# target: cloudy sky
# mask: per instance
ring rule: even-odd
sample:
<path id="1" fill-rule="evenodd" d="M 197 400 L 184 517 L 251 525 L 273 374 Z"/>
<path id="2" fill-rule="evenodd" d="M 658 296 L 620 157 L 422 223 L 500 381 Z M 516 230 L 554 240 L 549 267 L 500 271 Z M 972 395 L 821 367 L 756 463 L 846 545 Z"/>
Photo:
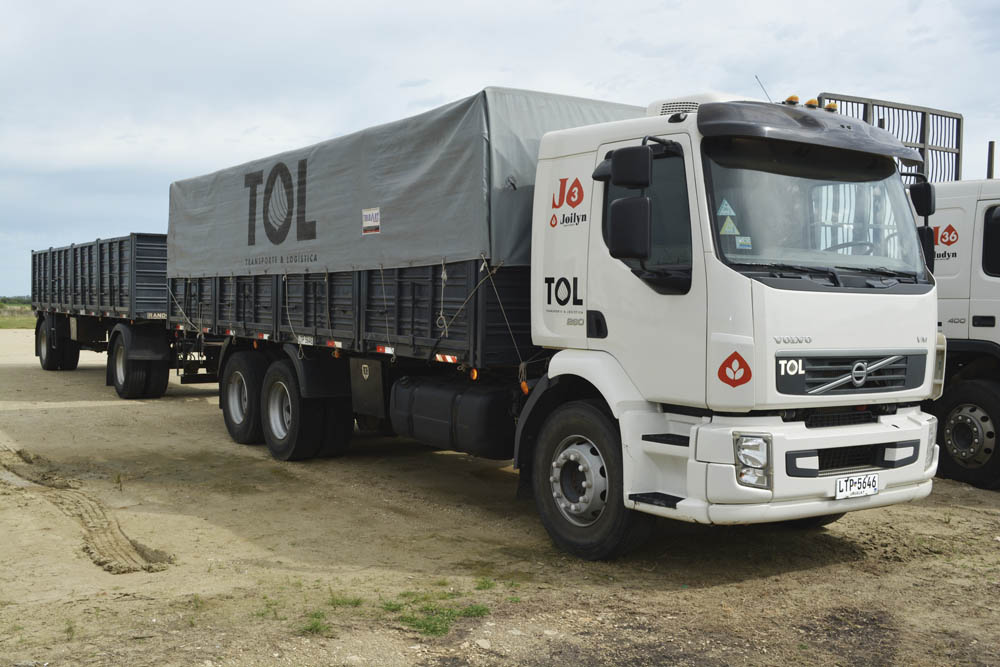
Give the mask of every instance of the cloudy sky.
<path id="1" fill-rule="evenodd" d="M 212 2 L 77 2 L 0 0 L 0 296 L 29 293 L 30 250 L 141 231 L 166 232 L 168 183 L 434 108 L 494 84 L 646 105 L 650 100 L 710 90 L 761 98 L 756 73 L 776 100 L 794 92 L 804 97 L 827 91 L 886 99 L 956 111 L 966 117 L 964 178 L 981 178 L 985 173 L 987 140 L 1000 138 L 1000 112 L 995 81 L 1000 5 L 994 1 L 824 2 L 761 0 L 754 2 L 501 2 L 488 5 L 421 2 Z"/>

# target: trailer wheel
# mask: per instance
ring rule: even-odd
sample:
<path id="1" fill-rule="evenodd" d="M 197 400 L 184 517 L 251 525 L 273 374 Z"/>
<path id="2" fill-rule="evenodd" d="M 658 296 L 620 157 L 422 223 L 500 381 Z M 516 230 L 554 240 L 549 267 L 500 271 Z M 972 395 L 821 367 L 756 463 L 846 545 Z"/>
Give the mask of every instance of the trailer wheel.
<path id="1" fill-rule="evenodd" d="M 126 399 L 142 398 L 144 394 L 149 366 L 149 362 L 128 359 L 127 350 L 123 336 L 119 335 L 115 339 L 109 360 L 112 365 L 112 375 L 116 391 L 121 398 Z"/>
<path id="2" fill-rule="evenodd" d="M 54 340 L 52 340 L 50 320 L 49 315 L 45 315 L 36 327 L 36 350 L 42 369 L 47 370 L 57 370 L 61 364 L 60 351 L 53 347 Z"/>
<path id="3" fill-rule="evenodd" d="M 639 546 L 648 538 L 652 525 L 652 517 L 626 508 L 623 503 L 622 451 L 619 432 L 613 420 L 596 401 L 576 401 L 560 407 L 548 417 L 541 430 L 535 450 L 532 472 L 536 504 L 543 524 L 555 544 L 567 552 L 588 560 L 614 559 Z"/>
<path id="4" fill-rule="evenodd" d="M 333 398 L 324 400 L 324 434 L 323 445 L 319 452 L 320 457 L 335 457 L 343 455 L 349 447 L 354 433 L 355 420 L 351 398 Z"/>
<path id="5" fill-rule="evenodd" d="M 1000 421 L 1000 383 L 981 380 L 967 380 L 951 386 L 932 408 L 939 420 L 937 438 L 941 451 L 939 462 L 939 475 L 986 489 L 1000 489 L 1000 454 L 997 450 Z"/>
<path id="6" fill-rule="evenodd" d="M 80 347 L 78 342 L 65 338 L 58 341 L 60 354 L 60 369 L 65 370 L 74 370 L 78 367 L 80 352 Z"/>
<path id="7" fill-rule="evenodd" d="M 149 364 L 146 383 L 143 393 L 143 397 L 154 399 L 162 397 L 166 391 L 169 383 L 170 365 L 168 361 L 150 361 Z"/>
<path id="8" fill-rule="evenodd" d="M 280 460 L 302 460 L 314 457 L 323 444 L 323 419 L 322 404 L 315 400 L 302 400 L 296 374 L 291 362 L 286 359 L 272 362 L 265 375 L 261 392 L 261 416 L 264 438 L 273 457 Z"/>
<path id="9" fill-rule="evenodd" d="M 791 520 L 781 522 L 782 525 L 792 528 L 802 530 L 812 530 L 821 528 L 837 521 L 843 517 L 847 513 L 838 513 L 834 514 L 824 515 Z"/>
<path id="10" fill-rule="evenodd" d="M 267 367 L 266 361 L 258 354 L 247 351 L 235 352 L 227 361 L 220 386 L 223 414 L 228 432 L 235 442 L 243 444 L 256 444 L 262 442 L 263 436 L 261 425 L 261 390 Z"/>

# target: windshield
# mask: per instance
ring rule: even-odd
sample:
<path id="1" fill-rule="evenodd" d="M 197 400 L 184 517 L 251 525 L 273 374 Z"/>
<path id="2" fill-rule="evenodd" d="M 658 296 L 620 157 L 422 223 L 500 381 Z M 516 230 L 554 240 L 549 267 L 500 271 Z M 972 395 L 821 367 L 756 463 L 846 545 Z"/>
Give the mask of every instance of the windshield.
<path id="1" fill-rule="evenodd" d="M 731 265 L 794 265 L 799 268 L 870 271 L 884 274 L 923 277 L 923 264 L 914 222 L 901 179 L 891 158 L 813 145 L 740 137 L 711 137 L 704 142 L 715 236 L 720 255 Z"/>

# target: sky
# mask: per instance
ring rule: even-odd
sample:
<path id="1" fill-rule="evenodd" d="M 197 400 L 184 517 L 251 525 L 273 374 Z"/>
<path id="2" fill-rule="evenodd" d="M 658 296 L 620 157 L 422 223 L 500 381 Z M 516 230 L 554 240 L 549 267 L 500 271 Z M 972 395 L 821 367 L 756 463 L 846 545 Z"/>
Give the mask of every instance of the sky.
<path id="1" fill-rule="evenodd" d="M 926 0 L 825 2 L 762 0 L 751 2 L 543 2 L 461 3 L 409 2 L 212 2 L 79 2 L 0 0 L 0 201 L 0 296 L 26 295 L 30 290 L 30 250 L 139 232 L 166 232 L 169 183 L 425 111 L 492 86 L 524 88 L 645 106 L 654 100 L 713 90 L 761 99 L 758 75 L 773 99 L 830 92 L 904 102 L 962 113 L 965 120 L 963 178 L 985 177 L 987 141 L 1000 138 L 1000 115 L 993 69 L 999 62 L 1000 3 Z"/>

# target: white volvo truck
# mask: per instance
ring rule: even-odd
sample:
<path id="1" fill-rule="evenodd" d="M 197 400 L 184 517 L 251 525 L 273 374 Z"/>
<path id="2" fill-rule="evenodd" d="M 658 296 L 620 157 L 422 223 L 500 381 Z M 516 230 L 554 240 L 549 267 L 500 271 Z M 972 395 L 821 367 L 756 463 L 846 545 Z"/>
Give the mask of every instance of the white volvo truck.
<path id="1" fill-rule="evenodd" d="M 984 488 L 1000 488 L 1000 453 L 996 452 L 1000 422 L 1000 264 L 1000 180 L 970 180 L 935 184 L 937 202 L 936 213 L 929 219 L 934 231 L 936 254 L 934 272 L 939 294 L 939 327 L 949 339 L 945 393 L 930 408 L 940 419 L 939 445 L 943 449 L 940 474 Z"/>
<path id="2" fill-rule="evenodd" d="M 648 109 L 525 91 L 492 88 L 424 114 L 171 185 L 169 234 L 132 247 L 127 239 L 40 251 L 32 258 L 39 358 L 45 369 L 72 368 L 78 347 L 112 351 L 106 380 L 124 398 L 161 395 L 168 368 L 183 370 L 182 382 L 219 381 L 219 402 L 230 436 L 239 443 L 263 442 L 282 461 L 345 453 L 357 425 L 492 459 L 515 459 L 521 491 L 533 494 L 544 525 L 557 546 L 585 558 L 611 558 L 642 542 L 653 516 L 720 525 L 785 521 L 821 526 L 848 512 L 918 499 L 929 494 L 937 465 L 936 418 L 921 411 L 920 402 L 941 393 L 945 344 L 937 333 L 937 297 L 895 162 L 921 159 L 888 133 L 822 109 L 783 104 L 687 99 L 652 104 Z M 143 261 L 145 246 L 154 247 L 156 262 Z M 127 301 L 141 296 L 156 307 Z"/>
<path id="3" fill-rule="evenodd" d="M 564 548 L 587 557 L 604 557 L 629 540 L 641 513 L 704 523 L 733 524 L 803 519 L 820 526 L 849 512 L 928 496 L 937 465 L 936 419 L 919 408 L 920 401 L 941 394 L 946 344 L 937 331 L 937 298 L 933 277 L 927 272 L 903 185 L 892 158 L 915 162 L 920 156 L 886 132 L 822 109 L 753 102 L 668 101 L 650 105 L 647 117 L 550 133 L 542 139 L 535 190 L 532 242 L 532 333 L 535 344 L 558 350 L 519 418 L 517 464 L 532 465 L 536 502 L 549 533 Z"/>

